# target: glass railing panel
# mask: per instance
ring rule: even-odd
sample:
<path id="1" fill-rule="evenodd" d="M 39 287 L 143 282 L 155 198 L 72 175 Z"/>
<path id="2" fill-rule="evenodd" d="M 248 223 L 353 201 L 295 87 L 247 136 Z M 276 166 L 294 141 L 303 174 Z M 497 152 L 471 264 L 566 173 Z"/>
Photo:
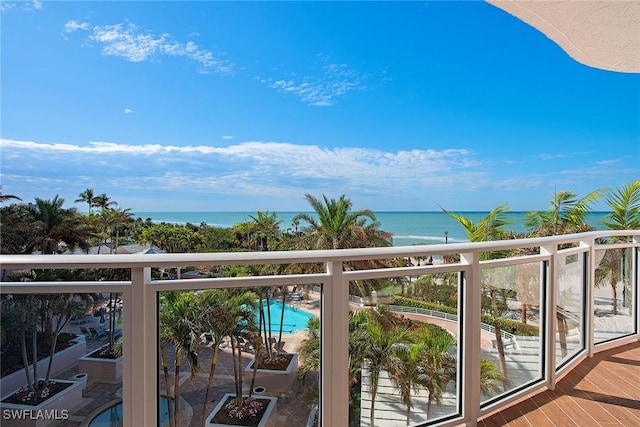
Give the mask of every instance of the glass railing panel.
<path id="1" fill-rule="evenodd" d="M 481 333 L 481 404 L 493 401 L 496 397 L 542 379 L 544 350 L 543 341 L 543 314 L 541 305 L 542 285 L 541 266 L 539 262 L 486 268 L 482 270 Z"/>
<path id="2" fill-rule="evenodd" d="M 97 424 L 91 420 L 101 415 L 122 420 L 122 402 L 118 402 L 118 409 L 111 408 L 108 403 L 120 399 L 122 387 L 122 366 L 121 351 L 122 329 L 122 299 L 120 293 L 103 293 L 13 294 L 4 292 L 1 296 L 1 376 L 0 380 L 2 425 L 35 425 L 21 423 L 38 420 L 40 425 L 64 425 L 72 419 L 90 427 Z M 44 279 L 54 273 L 48 271 L 40 275 L 36 269 L 28 272 L 30 281 Z"/>
<path id="3" fill-rule="evenodd" d="M 159 397 L 159 425 L 171 425 L 175 419 L 178 426 L 226 425 L 228 421 L 257 423 L 262 419 L 268 420 L 267 425 L 279 425 L 284 419 L 287 426 L 304 426 L 317 415 L 319 392 L 320 346 L 320 290 L 310 285 L 261 287 L 237 287 L 221 289 L 201 289 L 186 291 L 159 291 L 158 333 L 160 370 L 158 379 Z"/>
<path id="4" fill-rule="evenodd" d="M 596 344 L 604 342 L 627 335 L 635 333 L 635 294 L 631 279 L 633 253 L 631 248 L 618 248 L 614 249 L 599 249 L 595 251 L 595 263 L 596 267 L 593 291 L 594 303 L 594 335 Z"/>
<path id="5" fill-rule="evenodd" d="M 369 426 L 406 425 L 425 425 L 460 413 L 460 397 L 461 347 L 458 340 L 460 334 L 458 300 L 459 291 L 458 272 L 450 272 L 397 277 L 350 283 L 350 293 L 357 294 L 351 298 L 350 335 L 351 385 L 350 414 L 350 425 Z M 358 300 L 364 301 L 364 307 L 358 304 Z"/>
<path id="6" fill-rule="evenodd" d="M 566 255 L 558 254 L 558 263 L 559 267 L 556 300 L 556 368 L 560 367 L 567 361 L 585 348 L 584 337 L 584 315 L 586 306 L 585 289 L 586 254 L 581 253 Z"/>

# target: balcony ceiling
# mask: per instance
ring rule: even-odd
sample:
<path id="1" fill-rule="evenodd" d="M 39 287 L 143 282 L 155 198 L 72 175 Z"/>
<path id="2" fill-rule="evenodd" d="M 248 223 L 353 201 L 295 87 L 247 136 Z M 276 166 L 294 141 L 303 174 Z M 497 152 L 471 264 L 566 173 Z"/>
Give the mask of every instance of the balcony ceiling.
<path id="1" fill-rule="evenodd" d="M 486 0 L 487 2 L 511 14 L 540 31 L 556 43 L 574 59 L 579 62 L 592 67 L 612 71 L 631 73 L 640 73 L 640 0 L 582 1 L 569 0 L 557 1 Z"/>

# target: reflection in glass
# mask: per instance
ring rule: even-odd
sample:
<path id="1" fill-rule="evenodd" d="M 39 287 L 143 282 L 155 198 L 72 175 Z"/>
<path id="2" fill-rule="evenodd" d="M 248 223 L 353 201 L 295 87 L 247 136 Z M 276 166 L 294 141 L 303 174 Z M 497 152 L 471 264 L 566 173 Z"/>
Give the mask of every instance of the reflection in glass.
<path id="1" fill-rule="evenodd" d="M 398 425 L 415 425 L 460 413 L 458 375 L 460 363 L 458 339 L 459 331 L 458 302 L 458 272 L 397 278 L 378 282 L 375 291 L 366 299 L 376 305 L 352 311 L 350 318 L 350 370 L 351 374 L 350 425 L 381 426 L 393 422 Z"/>
<path id="2" fill-rule="evenodd" d="M 596 267 L 593 293 L 594 297 L 594 328 L 595 342 L 600 343 L 626 335 L 635 333 L 634 321 L 635 299 L 631 285 L 632 249 L 618 249 L 595 250 L 595 261 Z"/>
<path id="3" fill-rule="evenodd" d="M 497 267 L 484 269 L 482 273 L 483 290 L 481 328 L 482 326 L 481 351 L 483 358 L 497 366 L 501 379 L 499 386 L 488 392 L 483 392 L 481 402 L 486 402 L 497 396 L 542 378 L 542 333 L 541 322 L 542 314 L 540 304 L 541 286 L 540 263 L 528 263 L 515 265 Z M 481 375 L 485 375 L 481 364 Z"/>
<path id="4" fill-rule="evenodd" d="M 296 415 L 288 418 L 290 426 L 303 426 L 315 411 L 318 402 L 320 355 L 319 289 L 305 286 L 250 287 L 183 291 L 164 291 L 159 293 L 159 354 L 161 369 L 159 377 L 159 397 L 168 396 L 167 418 L 179 426 L 199 426 L 210 422 L 224 424 L 233 419 L 255 422 L 261 419 L 277 420 L 279 411 Z"/>
<path id="5" fill-rule="evenodd" d="M 583 308 L 585 304 L 584 290 L 585 286 L 585 253 L 559 256 L 559 270 L 556 300 L 556 368 L 560 366 L 584 348 L 584 317 Z"/>

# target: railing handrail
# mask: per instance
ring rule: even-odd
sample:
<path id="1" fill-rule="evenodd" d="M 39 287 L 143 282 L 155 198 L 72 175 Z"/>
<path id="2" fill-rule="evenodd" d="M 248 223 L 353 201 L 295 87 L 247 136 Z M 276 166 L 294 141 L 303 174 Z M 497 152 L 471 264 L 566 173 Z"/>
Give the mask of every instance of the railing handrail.
<path id="1" fill-rule="evenodd" d="M 4 254 L 0 255 L 0 265 L 5 269 L 18 269 L 35 263 L 41 268 L 89 268 L 99 266 L 112 268 L 157 267 L 173 267 L 177 265 L 281 264 L 320 262 L 338 262 L 401 257 L 484 252 L 489 251 L 498 251 L 518 248 L 557 245 L 608 237 L 631 236 L 640 238 L 640 230 L 608 230 L 546 237 L 482 242 L 450 243 L 446 244 L 403 246 L 325 250 L 291 251 L 229 252 L 195 253 L 160 253 L 148 254 L 34 255 L 30 254 L 8 255 Z M 640 242 L 636 239 L 635 243 L 625 243 L 624 246 L 639 246 Z"/>
<path id="2" fill-rule="evenodd" d="M 626 248 L 640 249 L 640 230 L 611 230 L 550 237 L 475 243 L 461 243 L 396 247 L 311 251 L 104 255 L 0 255 L 0 265 L 3 270 L 34 268 L 131 268 L 131 281 L 118 282 L 0 282 L 0 293 L 54 293 L 106 291 L 123 292 L 124 339 L 123 360 L 123 400 L 130 403 L 123 406 L 125 426 L 157 424 L 156 349 L 158 344 L 156 300 L 158 291 L 245 286 L 274 286 L 280 284 L 298 284 L 318 285 L 323 297 L 321 321 L 322 338 L 321 415 L 324 425 L 348 425 L 348 343 L 349 281 L 354 280 L 436 273 L 460 272 L 464 274 L 465 286 L 460 288 L 464 303 L 459 315 L 460 327 L 465 344 L 462 349 L 461 372 L 470 373 L 460 378 L 463 405 L 458 416 L 438 424 L 444 426 L 473 423 L 482 415 L 502 407 L 534 390 L 555 386 L 556 368 L 555 345 L 545 345 L 543 379 L 530 387 L 500 396 L 485 407 L 480 404 L 479 383 L 480 362 L 476 352 L 480 345 L 480 331 L 486 327 L 475 320 L 480 318 L 482 269 L 532 262 L 547 263 L 549 269 L 543 304 L 546 329 L 540 333 L 546 342 L 555 343 L 554 321 L 556 313 L 557 261 L 561 257 L 577 254 L 593 254 L 596 249 Z M 327 267 L 323 273 L 222 278 L 206 278 L 158 281 L 150 279 L 151 267 L 172 267 L 190 265 L 294 264 L 295 263 L 321 263 Z M 461 263 L 344 272 L 344 263 L 349 261 L 447 254 L 459 254 Z M 482 252 L 541 247 L 540 254 L 495 261 L 480 261 Z M 585 322 L 586 342 L 580 356 L 594 352 L 592 319 Z M 632 242 L 604 244 L 597 243 L 597 239 L 617 236 L 632 236 Z M 593 284 L 594 264 L 581 266 L 589 284 Z M 588 291 L 582 298 L 583 312 L 592 318 Z M 638 295 L 638 267 L 634 264 L 632 283 L 634 295 Z M 133 411 L 133 400 L 143 402 L 141 410 Z M 578 246 L 565 250 L 558 250 L 559 245 L 573 244 Z M 637 325 L 634 334 L 625 340 L 640 338 Z M 503 331 L 503 338 L 511 335 Z"/>

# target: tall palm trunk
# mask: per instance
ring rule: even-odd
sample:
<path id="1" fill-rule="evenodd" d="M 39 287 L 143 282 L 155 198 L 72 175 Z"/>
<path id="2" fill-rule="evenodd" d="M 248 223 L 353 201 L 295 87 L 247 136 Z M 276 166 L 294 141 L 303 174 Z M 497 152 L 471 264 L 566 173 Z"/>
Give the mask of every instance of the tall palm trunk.
<path id="1" fill-rule="evenodd" d="M 613 314 L 615 317 L 618 313 L 617 306 L 617 280 L 616 282 L 617 275 L 612 274 L 611 276 L 610 283 L 612 289 L 613 297 Z"/>
<path id="2" fill-rule="evenodd" d="M 56 350 L 57 342 L 60 332 L 67 322 L 69 316 L 64 315 L 60 315 L 54 331 L 52 335 L 52 340 L 50 348 L 49 360 L 45 377 L 45 384 L 49 380 L 51 373 L 54 356 Z"/>
<path id="3" fill-rule="evenodd" d="M 174 375 L 174 395 L 175 415 L 175 419 L 176 425 L 178 424 L 180 408 L 179 407 L 179 391 L 180 383 L 179 379 L 181 361 L 182 357 L 182 350 L 176 350 L 175 360 Z"/>
<path id="4" fill-rule="evenodd" d="M 38 377 L 38 371 L 37 342 L 37 322 L 35 319 L 33 322 L 32 349 L 32 353 L 33 373 L 33 384 L 34 390 L 39 390 Z"/>
<path id="5" fill-rule="evenodd" d="M 202 416 L 202 427 L 205 427 L 205 422 L 206 418 L 209 399 L 210 391 L 213 381 L 216 368 L 218 363 L 219 353 L 219 348 L 218 346 L 220 341 L 219 337 L 216 337 L 213 347 L 213 353 L 211 361 L 207 384 L 204 400 Z"/>
<path id="6" fill-rule="evenodd" d="M 21 323 L 20 337 L 21 343 L 21 354 L 27 382 L 29 388 L 33 390 L 33 380 L 31 376 L 31 372 L 29 368 L 30 364 L 29 365 L 27 350 L 26 341 L 26 329 L 27 329 L 25 319 Z M 25 314 L 22 314 L 24 319 Z"/>
<path id="7" fill-rule="evenodd" d="M 282 307 L 280 319 L 279 332 L 278 339 L 278 343 L 279 347 L 282 340 L 282 335 L 284 319 L 284 315 L 286 303 L 287 286 L 283 286 L 282 289 Z"/>
<path id="8" fill-rule="evenodd" d="M 169 427 L 176 427 L 176 421 L 173 415 L 173 408 L 171 398 L 171 390 L 170 385 L 168 364 L 166 350 L 165 345 L 161 345 L 161 360 L 164 376 L 167 404 L 169 423 Z"/>
<path id="9" fill-rule="evenodd" d="M 491 303 L 492 309 L 492 314 L 494 318 L 493 326 L 495 331 L 496 341 L 496 345 L 499 357 L 501 369 L 502 373 L 504 377 L 503 383 L 506 390 L 508 378 L 507 366 L 502 335 L 500 319 L 498 317 L 497 304 L 496 302 L 495 289 L 491 288 L 489 292 L 490 292 Z"/>
<path id="10" fill-rule="evenodd" d="M 370 427 L 374 427 L 375 404 L 375 400 L 377 395 L 378 383 L 378 377 L 379 376 L 375 375 L 370 378 L 371 385 L 370 383 L 371 390 L 371 398 L 370 419 Z"/>

